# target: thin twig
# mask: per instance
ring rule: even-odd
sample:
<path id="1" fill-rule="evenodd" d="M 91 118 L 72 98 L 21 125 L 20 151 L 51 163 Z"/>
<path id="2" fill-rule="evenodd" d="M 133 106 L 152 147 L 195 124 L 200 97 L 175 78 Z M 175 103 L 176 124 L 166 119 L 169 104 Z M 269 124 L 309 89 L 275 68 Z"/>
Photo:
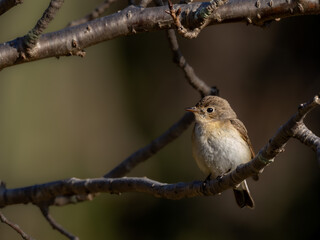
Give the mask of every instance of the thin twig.
<path id="1" fill-rule="evenodd" d="M 181 119 L 170 127 L 167 131 L 157 138 L 152 141 L 151 143 L 135 152 L 103 177 L 108 178 L 113 178 L 120 177 L 124 176 L 136 166 L 140 163 L 146 160 L 156 153 L 169 143 L 179 137 L 191 124 L 194 120 L 193 114 L 186 113 Z"/>
<path id="2" fill-rule="evenodd" d="M 218 95 L 218 89 L 214 87 L 215 88 L 210 88 L 207 84 L 196 75 L 193 69 L 188 63 L 182 54 L 181 50 L 180 50 L 177 38 L 174 30 L 173 29 L 169 29 L 168 31 L 167 29 L 167 34 L 171 49 L 173 53 L 173 59 L 176 64 L 184 71 L 185 75 L 186 78 L 191 86 L 195 89 L 200 92 L 201 96 L 203 97 L 207 95 Z M 164 5 L 162 0 L 158 0 L 156 4 L 160 6 Z M 172 3 L 168 1 L 169 7 L 171 6 L 172 8 Z"/>
<path id="3" fill-rule="evenodd" d="M 43 206 L 39 207 L 43 215 L 52 227 L 54 229 L 58 231 L 62 234 L 66 236 L 68 238 L 72 240 L 79 240 L 79 238 L 70 233 L 66 230 L 59 224 L 55 221 L 53 217 L 49 214 L 49 210 L 48 206 Z"/>
<path id="4" fill-rule="evenodd" d="M 26 240 L 34 240 L 31 236 L 27 235 L 18 225 L 10 221 L 4 216 L 2 212 L 0 212 L 0 218 L 1 222 L 2 222 L 6 224 L 9 226 L 19 234 L 20 234 L 21 237 Z"/>
<path id="5" fill-rule="evenodd" d="M 86 22 L 93 20 L 99 17 L 109 8 L 111 4 L 117 1 L 118 0 L 105 0 L 105 1 L 95 8 L 93 11 L 82 18 L 75 20 L 69 23 L 68 26 L 73 26 L 85 23 Z"/>
<path id="6" fill-rule="evenodd" d="M 23 0 L 0 0 L 0 15 L 1 15 L 9 10 L 13 7 L 19 4 L 23 3 Z"/>
<path id="7" fill-rule="evenodd" d="M 174 62 L 184 71 L 186 78 L 191 86 L 200 92 L 201 96 L 203 97 L 207 95 L 217 95 L 217 92 L 218 93 L 216 88 L 211 88 L 202 80 L 197 76 L 193 69 L 188 63 L 182 54 L 179 47 L 176 35 L 174 31 L 174 30 L 171 29 L 167 31 L 167 34 L 169 41 L 174 57 Z"/>
<path id="8" fill-rule="evenodd" d="M 34 28 L 27 33 L 24 38 L 24 44 L 26 48 L 27 54 L 31 54 L 32 49 L 34 48 L 40 36 L 47 27 L 50 22 L 54 19 L 55 15 L 62 6 L 64 2 L 64 0 L 51 0 L 51 1 L 48 7 L 44 12 L 43 15 L 38 21 Z"/>

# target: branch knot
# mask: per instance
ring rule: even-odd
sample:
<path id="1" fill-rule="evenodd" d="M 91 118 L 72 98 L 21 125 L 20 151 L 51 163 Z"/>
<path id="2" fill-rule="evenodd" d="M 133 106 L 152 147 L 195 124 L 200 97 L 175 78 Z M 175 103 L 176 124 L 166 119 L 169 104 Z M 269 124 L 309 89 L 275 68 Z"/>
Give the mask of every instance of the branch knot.
<path id="1" fill-rule="evenodd" d="M 273 162 L 274 162 L 274 158 L 269 159 L 271 158 L 265 158 L 261 153 L 260 151 L 257 156 L 257 159 L 263 163 L 265 165 L 267 165 Z"/>
<path id="2" fill-rule="evenodd" d="M 227 0 L 211 0 L 209 4 L 201 5 L 196 12 L 193 13 L 193 19 L 195 27 L 191 30 L 184 27 L 181 23 L 180 18 L 181 12 L 181 8 L 177 9 L 179 10 L 174 10 L 173 3 L 169 0 L 168 1 L 169 11 L 166 10 L 166 14 L 167 12 L 172 18 L 174 23 L 177 28 L 179 34 L 186 38 L 192 39 L 197 37 L 203 28 L 205 28 L 210 22 L 210 17 L 218 7 L 229 1 Z M 219 14 L 217 17 L 213 18 L 220 22 L 222 21 L 222 19 Z"/>

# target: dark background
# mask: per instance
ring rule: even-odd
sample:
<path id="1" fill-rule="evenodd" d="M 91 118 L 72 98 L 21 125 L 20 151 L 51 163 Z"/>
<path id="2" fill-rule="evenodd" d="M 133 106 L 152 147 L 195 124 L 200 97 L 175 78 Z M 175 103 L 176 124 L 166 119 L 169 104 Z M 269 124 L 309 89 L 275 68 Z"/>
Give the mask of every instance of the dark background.
<path id="1" fill-rule="evenodd" d="M 174 64 L 165 32 L 154 32 L 119 38 L 86 49 L 86 58 L 72 57 L 52 58 L 7 68 L 0 72 L 0 179 L 6 182 L 8 188 L 19 187 L 72 177 L 87 178 L 102 176 L 129 155 L 161 134 L 184 114 L 184 109 L 195 104 L 199 99 L 199 94 L 188 85 L 181 70 Z M 139 193 L 126 193 L 119 195 L 102 194 L 92 202 L 62 207 L 52 207 L 51 212 L 58 222 L 82 239 L 277 239 L 316 239 L 320 237 L 319 213 L 320 189 L 319 165 L 313 151 L 292 138 L 286 146 L 286 151 L 278 156 L 273 164 L 266 168 L 258 183 L 249 179 L 249 186 L 256 203 L 256 210 L 238 209 L 231 190 L 214 197 L 199 197 L 177 201 L 166 200 Z M 263 29 L 241 23 L 207 27 L 196 40 L 178 39 L 183 53 L 198 75 L 209 85 L 219 87 L 221 96 L 228 100 L 246 126 L 256 152 L 264 146 L 282 124 L 286 122 L 296 111 L 299 104 L 311 99 L 320 89 L 319 52 L 319 15 L 285 19 L 275 22 Z M 129 176 L 147 177 L 164 182 L 192 181 L 205 178 L 192 159 L 191 150 L 191 127 L 177 140 L 131 172 Z M 0 43 L 23 35 L 32 28 L 50 1 L 26 1 L 0 17 Z M 36 239 L 65 239 L 57 232 L 52 230 L 37 208 L 31 204 L 5 207 L 2 212 Z M 54 31 L 62 28 L 70 21 L 82 16 L 92 10 L 100 1 L 79 1 L 71 0 L 66 2 L 46 32 Z M 319 135 L 320 108 L 309 114 L 305 121 L 312 131 Z M 0 224 L 0 239 L 21 239 L 15 232 L 4 224 Z M 125 7 L 123 2 L 112 6 L 110 12 Z"/>

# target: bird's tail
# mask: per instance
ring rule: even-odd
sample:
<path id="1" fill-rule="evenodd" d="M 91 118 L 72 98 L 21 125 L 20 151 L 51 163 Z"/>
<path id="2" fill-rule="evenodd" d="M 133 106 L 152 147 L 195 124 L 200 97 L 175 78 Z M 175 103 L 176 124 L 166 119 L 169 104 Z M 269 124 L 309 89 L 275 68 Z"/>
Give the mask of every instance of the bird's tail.
<path id="1" fill-rule="evenodd" d="M 236 201 L 239 207 L 242 208 L 246 206 L 253 209 L 255 205 L 250 193 L 248 186 L 245 180 L 244 181 L 240 183 L 237 187 L 233 189 Z"/>

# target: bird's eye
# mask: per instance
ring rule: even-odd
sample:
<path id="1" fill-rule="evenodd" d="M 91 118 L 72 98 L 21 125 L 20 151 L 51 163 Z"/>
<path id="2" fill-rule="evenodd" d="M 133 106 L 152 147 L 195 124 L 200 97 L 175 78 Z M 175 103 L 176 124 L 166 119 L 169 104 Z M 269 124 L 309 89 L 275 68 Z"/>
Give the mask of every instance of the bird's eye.
<path id="1" fill-rule="evenodd" d="M 207 108 L 207 112 L 209 113 L 213 112 L 213 108 Z"/>

